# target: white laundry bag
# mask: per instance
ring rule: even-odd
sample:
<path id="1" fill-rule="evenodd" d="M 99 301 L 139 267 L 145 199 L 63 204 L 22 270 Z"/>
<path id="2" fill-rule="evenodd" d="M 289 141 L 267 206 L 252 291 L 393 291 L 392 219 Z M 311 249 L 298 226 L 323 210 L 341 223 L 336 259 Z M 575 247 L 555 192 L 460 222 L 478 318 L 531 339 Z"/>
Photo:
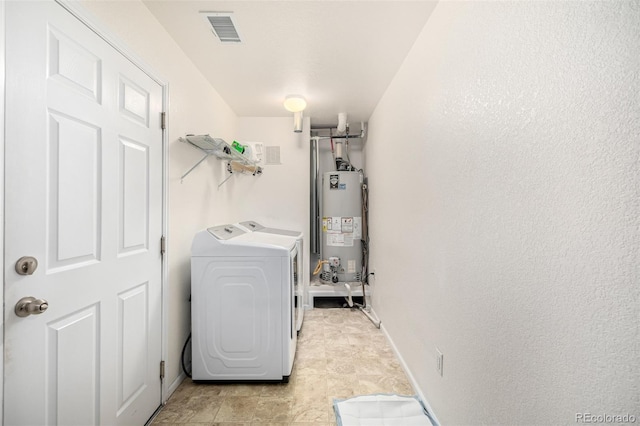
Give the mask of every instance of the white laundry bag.
<path id="1" fill-rule="evenodd" d="M 415 396 L 406 396 L 382 394 L 359 396 L 342 400 L 338 399 L 334 400 L 334 406 L 338 426 L 411 426 L 415 425 L 434 426 L 424 406 Z"/>

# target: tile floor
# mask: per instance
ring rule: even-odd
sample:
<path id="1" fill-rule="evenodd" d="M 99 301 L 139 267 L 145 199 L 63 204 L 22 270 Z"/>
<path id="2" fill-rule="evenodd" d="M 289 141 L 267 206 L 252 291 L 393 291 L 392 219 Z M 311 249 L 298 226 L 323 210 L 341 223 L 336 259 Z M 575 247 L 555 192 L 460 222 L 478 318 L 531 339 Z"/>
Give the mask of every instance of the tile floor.
<path id="1" fill-rule="evenodd" d="M 152 423 L 157 426 L 171 425 L 189 425 L 193 426 L 214 425 L 226 426 L 281 425 L 304 425 L 327 426 L 336 424 L 332 404 L 334 399 L 374 393 L 392 393 L 410 395 L 414 393 L 404 372 L 384 336 L 361 312 L 347 308 L 316 308 L 306 312 L 303 326 L 299 336 L 296 358 L 289 384 L 194 384 L 189 378 L 181 384 Z"/>

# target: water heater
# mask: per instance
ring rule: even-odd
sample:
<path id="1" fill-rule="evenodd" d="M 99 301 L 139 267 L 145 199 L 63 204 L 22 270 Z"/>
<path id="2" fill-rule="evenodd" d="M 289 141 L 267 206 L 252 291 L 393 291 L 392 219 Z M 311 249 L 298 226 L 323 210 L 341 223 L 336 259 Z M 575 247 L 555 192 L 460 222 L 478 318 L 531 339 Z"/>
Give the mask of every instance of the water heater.
<path id="1" fill-rule="evenodd" d="M 363 174 L 358 171 L 331 171 L 323 174 L 322 187 L 322 231 L 321 258 L 326 261 L 323 265 L 323 269 L 320 277 L 322 281 L 335 283 L 340 282 L 362 282 L 362 232 L 363 228 L 362 213 L 362 194 Z"/>

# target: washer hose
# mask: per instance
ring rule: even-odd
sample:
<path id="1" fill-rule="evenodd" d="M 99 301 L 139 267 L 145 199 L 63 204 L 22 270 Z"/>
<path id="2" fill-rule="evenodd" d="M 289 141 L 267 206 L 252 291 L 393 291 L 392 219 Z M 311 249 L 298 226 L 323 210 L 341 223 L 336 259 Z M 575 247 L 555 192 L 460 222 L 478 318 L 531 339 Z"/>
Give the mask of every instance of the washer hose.
<path id="1" fill-rule="evenodd" d="M 181 364 L 183 372 L 185 373 L 187 377 L 191 378 L 192 374 L 191 373 L 187 371 L 184 359 L 186 349 L 191 339 L 191 333 L 190 333 L 183 347 L 181 357 Z"/>

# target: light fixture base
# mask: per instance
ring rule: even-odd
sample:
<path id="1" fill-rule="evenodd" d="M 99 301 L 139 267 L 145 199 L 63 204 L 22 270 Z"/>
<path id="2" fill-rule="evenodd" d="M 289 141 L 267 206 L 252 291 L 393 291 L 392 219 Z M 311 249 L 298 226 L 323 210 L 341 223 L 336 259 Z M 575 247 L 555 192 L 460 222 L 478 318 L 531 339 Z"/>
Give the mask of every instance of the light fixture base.
<path id="1" fill-rule="evenodd" d="M 301 133 L 303 128 L 303 115 L 302 111 L 297 111 L 299 112 L 294 112 L 294 117 L 293 115 L 294 121 L 294 132 L 297 133 Z"/>

